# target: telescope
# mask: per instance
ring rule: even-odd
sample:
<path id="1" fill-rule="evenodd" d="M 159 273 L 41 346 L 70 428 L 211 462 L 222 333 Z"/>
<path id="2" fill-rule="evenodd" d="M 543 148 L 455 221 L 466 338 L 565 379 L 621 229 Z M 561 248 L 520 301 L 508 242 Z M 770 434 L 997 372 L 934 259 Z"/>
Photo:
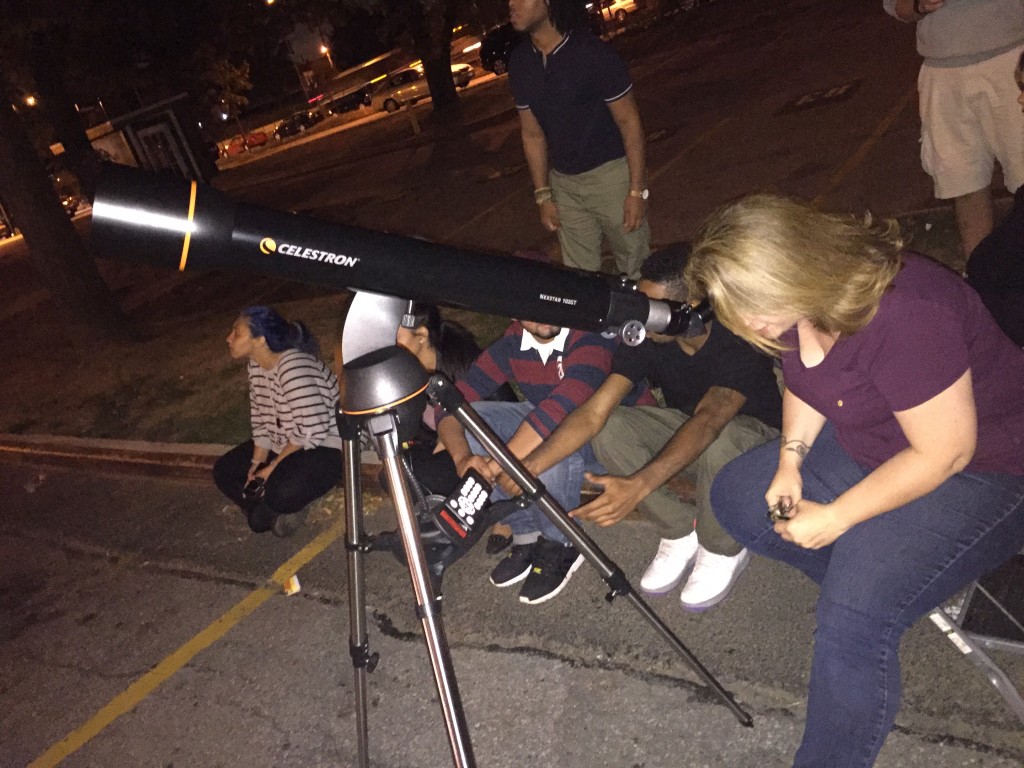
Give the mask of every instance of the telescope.
<path id="1" fill-rule="evenodd" d="M 711 313 L 707 304 L 695 309 L 675 302 L 648 299 L 627 280 L 499 254 L 472 251 L 422 240 L 239 203 L 211 187 L 176 177 L 153 175 L 123 166 L 106 167 L 93 205 L 93 235 L 97 252 L 114 258 L 140 261 L 183 271 L 187 269 L 243 271 L 291 279 L 341 291 L 363 291 L 582 330 L 617 333 L 628 344 L 639 344 L 646 332 L 699 335 Z"/>
<path id="2" fill-rule="evenodd" d="M 452 382 L 439 373 L 430 377 L 411 353 L 395 344 L 396 333 L 412 302 L 432 303 L 586 331 L 617 334 L 624 344 L 638 345 L 648 333 L 700 336 L 712 315 L 709 306 L 648 299 L 630 280 L 501 255 L 473 251 L 239 203 L 196 181 L 150 175 L 127 167 L 110 166 L 100 180 L 93 205 L 92 241 L 98 254 L 178 269 L 230 270 L 270 275 L 355 293 L 345 319 L 342 341 L 344 392 L 339 419 L 343 450 L 349 602 L 350 655 L 353 667 L 359 767 L 369 768 L 367 681 L 379 658 L 368 649 L 363 555 L 375 548 L 373 539 L 364 535 L 360 483 L 360 435 L 367 435 L 379 456 L 398 520 L 400 538 L 431 663 L 455 768 L 473 768 L 476 764 L 433 584 L 400 451 L 403 431 L 420 421 L 426 396 L 454 416 L 522 490 L 521 501 L 536 505 L 599 573 L 610 588 L 607 601 L 623 596 L 660 634 L 744 726 L 752 726 L 752 719 L 639 596 L 620 568 L 607 557 L 469 405 Z M 455 535 L 468 535 L 455 517 L 448 517 Z M 474 511 L 463 505 L 452 510 L 469 515 Z"/>

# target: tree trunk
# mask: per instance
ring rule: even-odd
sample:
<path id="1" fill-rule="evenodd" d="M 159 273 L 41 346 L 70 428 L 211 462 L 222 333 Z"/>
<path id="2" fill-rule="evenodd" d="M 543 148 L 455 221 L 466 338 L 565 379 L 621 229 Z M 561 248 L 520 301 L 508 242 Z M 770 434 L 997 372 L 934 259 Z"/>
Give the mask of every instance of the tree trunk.
<path id="1" fill-rule="evenodd" d="M 21 230 L 29 250 L 30 258 L 41 280 L 52 296 L 77 316 L 111 337 L 125 338 L 129 336 L 127 323 L 62 206 L 44 168 L 21 123 L 7 100 L 0 100 L 0 186 L 4 191 L 4 200 L 11 219 Z"/>
<path id="2" fill-rule="evenodd" d="M 54 59 L 56 47 L 53 41 L 43 39 L 38 33 L 33 39 L 31 50 L 31 68 L 40 96 L 40 103 L 64 150 L 68 166 L 77 175 L 83 195 L 91 202 L 94 197 L 100 169 L 100 161 L 87 136 L 77 111 L 64 86 L 61 65 Z"/>
<path id="3" fill-rule="evenodd" d="M 450 54 L 433 60 L 423 59 L 424 71 L 432 98 L 432 106 L 435 111 L 443 110 L 457 103 L 459 99 L 452 77 L 450 58 Z"/>
<path id="4" fill-rule="evenodd" d="M 451 32 L 454 22 L 453 3 L 443 0 L 424 0 L 422 5 L 410 6 L 409 25 L 415 51 L 423 63 L 424 72 L 432 98 L 432 109 L 436 112 L 441 112 L 458 103 L 459 99 L 451 75 Z"/>

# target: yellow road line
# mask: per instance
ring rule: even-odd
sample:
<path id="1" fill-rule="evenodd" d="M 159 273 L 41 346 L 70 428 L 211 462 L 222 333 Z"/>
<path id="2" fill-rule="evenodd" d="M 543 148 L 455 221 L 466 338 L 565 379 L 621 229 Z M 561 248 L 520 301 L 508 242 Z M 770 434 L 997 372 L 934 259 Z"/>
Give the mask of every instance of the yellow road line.
<path id="1" fill-rule="evenodd" d="M 340 518 L 276 570 L 266 585 L 251 593 L 208 626 L 161 661 L 152 669 L 111 700 L 89 720 L 55 744 L 30 764 L 27 768 L 48 768 L 56 765 L 83 746 L 121 716 L 131 711 L 145 698 L 205 649 L 214 643 L 273 596 L 280 593 L 283 586 L 302 567 L 318 556 L 339 537 L 344 527 Z"/>
<path id="2" fill-rule="evenodd" d="M 850 158 L 830 177 L 824 190 L 812 200 L 811 205 L 817 207 L 821 205 L 827 195 L 834 191 L 850 172 L 860 164 L 875 145 L 879 142 L 896 118 L 900 115 L 916 92 L 916 87 L 907 91 L 898 103 L 875 128 L 873 132 Z"/>

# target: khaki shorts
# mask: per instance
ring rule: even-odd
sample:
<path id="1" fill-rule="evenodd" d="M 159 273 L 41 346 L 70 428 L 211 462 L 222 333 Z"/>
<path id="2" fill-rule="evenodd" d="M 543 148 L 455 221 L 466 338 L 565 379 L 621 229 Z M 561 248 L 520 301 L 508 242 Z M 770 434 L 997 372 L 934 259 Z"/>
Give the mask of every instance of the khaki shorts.
<path id="1" fill-rule="evenodd" d="M 1016 100 L 1020 92 L 1015 82 L 1014 71 L 1024 46 L 1020 47 L 979 63 L 961 67 L 946 68 L 922 65 L 918 80 L 922 126 L 921 160 L 924 170 L 933 178 L 936 198 L 942 199 L 955 198 L 987 187 L 991 182 L 995 159 L 1000 164 L 1007 189 L 1012 193 L 1024 183 L 1024 114 Z"/>

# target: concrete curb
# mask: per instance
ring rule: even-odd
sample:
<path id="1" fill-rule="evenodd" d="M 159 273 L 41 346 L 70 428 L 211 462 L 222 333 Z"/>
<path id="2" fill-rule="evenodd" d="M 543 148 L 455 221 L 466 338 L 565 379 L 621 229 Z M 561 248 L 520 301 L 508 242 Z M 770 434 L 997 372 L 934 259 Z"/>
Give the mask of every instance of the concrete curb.
<path id="1" fill-rule="evenodd" d="M 208 476 L 216 459 L 232 446 L 212 444 L 180 444 L 125 440 L 91 439 L 50 435 L 20 435 L 0 434 L 0 461 L 7 463 L 42 463 L 187 477 Z"/>
<path id="2" fill-rule="evenodd" d="M 48 435 L 22 435 L 0 434 L 0 463 L 28 463 L 196 479 L 209 479 L 215 460 L 233 446 L 217 444 L 163 443 L 129 440 L 93 439 Z M 379 463 L 375 454 L 364 452 L 361 461 L 361 483 L 364 489 L 379 490 Z"/>

